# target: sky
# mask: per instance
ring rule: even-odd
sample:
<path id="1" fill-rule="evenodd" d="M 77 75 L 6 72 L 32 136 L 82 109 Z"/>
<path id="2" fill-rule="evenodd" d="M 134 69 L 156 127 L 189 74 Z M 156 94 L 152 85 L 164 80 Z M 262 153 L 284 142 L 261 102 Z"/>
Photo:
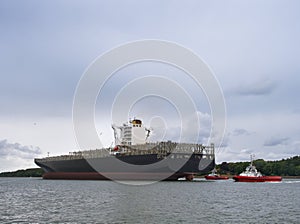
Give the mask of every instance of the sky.
<path id="1" fill-rule="evenodd" d="M 269 160 L 278 160 L 300 154 L 300 103 L 299 99 L 300 69 L 300 26 L 299 1 L 291 0 L 241 1 L 237 0 L 221 1 L 67 1 L 47 0 L 43 1 L 33 0 L 22 1 L 14 0 L 1 0 L 0 5 L 0 69 L 0 172 L 35 167 L 33 159 L 40 156 L 65 154 L 71 151 L 79 150 L 73 126 L 72 111 L 73 100 L 78 83 L 89 65 L 98 57 L 113 48 L 129 42 L 148 39 L 169 41 L 192 50 L 209 66 L 219 83 L 224 95 L 226 110 L 226 127 L 222 147 L 217 151 L 216 158 L 217 163 L 225 161 L 248 161 L 252 152 L 258 158 Z M 158 63 L 145 62 L 131 65 L 114 73 L 99 93 L 95 110 L 95 124 L 103 146 L 109 146 L 113 144 L 111 108 L 119 90 L 126 86 L 133 80 L 153 75 L 178 83 L 192 97 L 197 109 L 195 113 L 201 123 L 200 138 L 204 143 L 208 143 L 212 117 L 208 101 L 204 94 L 187 75 L 172 66 Z M 160 97 L 150 96 L 132 104 L 131 110 L 126 112 L 126 116 L 136 116 L 144 120 L 144 124 L 153 128 L 153 139 L 176 140 L 180 124 L 176 107 Z M 146 90 L 149 86 L 144 82 L 142 88 Z M 178 94 L 170 87 L 170 94 Z"/>

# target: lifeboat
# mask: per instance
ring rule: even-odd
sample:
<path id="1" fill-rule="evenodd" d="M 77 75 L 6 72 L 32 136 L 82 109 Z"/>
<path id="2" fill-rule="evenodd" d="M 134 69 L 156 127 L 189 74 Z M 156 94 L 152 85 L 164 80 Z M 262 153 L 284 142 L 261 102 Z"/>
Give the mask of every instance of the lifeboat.
<path id="1" fill-rule="evenodd" d="M 282 177 L 280 176 L 265 176 L 260 173 L 253 164 L 253 157 L 251 154 L 251 164 L 247 167 L 245 171 L 238 175 L 232 177 L 237 182 L 278 182 L 282 181 Z"/>
<path id="2" fill-rule="evenodd" d="M 216 169 L 213 169 L 211 173 L 205 176 L 205 179 L 210 180 L 227 180 L 230 179 L 226 176 L 222 176 L 216 173 Z"/>

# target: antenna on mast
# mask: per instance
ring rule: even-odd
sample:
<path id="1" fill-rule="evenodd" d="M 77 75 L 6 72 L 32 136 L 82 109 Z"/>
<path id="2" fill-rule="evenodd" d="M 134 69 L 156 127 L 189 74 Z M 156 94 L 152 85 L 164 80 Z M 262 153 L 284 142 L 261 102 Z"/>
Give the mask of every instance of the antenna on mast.
<path id="1" fill-rule="evenodd" d="M 250 154 L 251 166 L 253 166 L 253 162 L 255 155 L 256 154 Z"/>

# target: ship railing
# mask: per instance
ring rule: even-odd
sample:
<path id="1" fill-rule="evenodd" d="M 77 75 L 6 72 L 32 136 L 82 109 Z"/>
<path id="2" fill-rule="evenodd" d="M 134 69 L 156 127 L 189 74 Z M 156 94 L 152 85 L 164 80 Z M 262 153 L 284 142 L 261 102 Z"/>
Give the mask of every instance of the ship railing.
<path id="1" fill-rule="evenodd" d="M 168 142 L 160 142 L 158 143 L 150 143 L 139 145 L 123 145 L 119 146 L 120 148 L 120 154 L 125 155 L 137 155 L 154 154 L 158 154 L 163 156 L 171 153 L 198 154 L 202 154 L 205 156 L 214 156 L 214 143 L 209 146 L 205 146 L 201 144 L 180 143 Z"/>
<path id="2" fill-rule="evenodd" d="M 168 141 L 169 142 L 164 142 L 150 143 L 139 145 L 121 145 L 119 150 L 117 153 L 120 155 L 143 155 L 156 154 L 160 156 L 160 157 L 164 157 L 171 153 L 182 154 L 180 153 L 187 154 L 202 154 L 203 158 L 207 157 L 211 158 L 214 157 L 214 143 L 209 146 L 205 146 L 201 144 L 179 143 L 172 142 Z M 112 156 L 115 154 L 111 152 L 111 148 L 105 148 L 101 149 L 90 150 L 70 152 L 69 155 L 65 155 L 49 157 L 44 158 L 38 160 L 45 161 L 68 160 L 85 159 L 100 158 Z"/>
<path id="3" fill-rule="evenodd" d="M 80 151 L 70 152 L 69 155 L 65 155 L 48 157 L 40 159 L 38 160 L 45 161 L 51 161 L 64 160 L 68 160 L 85 159 L 98 158 L 107 157 L 111 156 L 110 151 L 110 149 L 94 149 L 96 150 L 92 150 Z"/>

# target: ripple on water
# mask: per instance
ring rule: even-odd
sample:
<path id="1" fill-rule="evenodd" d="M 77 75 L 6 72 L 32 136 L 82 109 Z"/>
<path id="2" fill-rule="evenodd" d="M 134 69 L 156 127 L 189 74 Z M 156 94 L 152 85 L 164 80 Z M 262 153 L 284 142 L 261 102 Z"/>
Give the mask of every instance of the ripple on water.
<path id="1" fill-rule="evenodd" d="M 132 223 L 296 223 L 300 220 L 299 213 L 300 201 L 298 196 L 300 188 L 300 180 L 285 180 L 280 183 L 237 183 L 230 180 L 217 182 L 198 180 L 194 182 L 179 181 L 175 182 L 161 182 L 145 186 L 130 186 L 108 181 L 67 181 L 43 180 L 36 178 L 0 178 L 0 201 L 1 223 L 31 222 L 44 223 Z"/>

